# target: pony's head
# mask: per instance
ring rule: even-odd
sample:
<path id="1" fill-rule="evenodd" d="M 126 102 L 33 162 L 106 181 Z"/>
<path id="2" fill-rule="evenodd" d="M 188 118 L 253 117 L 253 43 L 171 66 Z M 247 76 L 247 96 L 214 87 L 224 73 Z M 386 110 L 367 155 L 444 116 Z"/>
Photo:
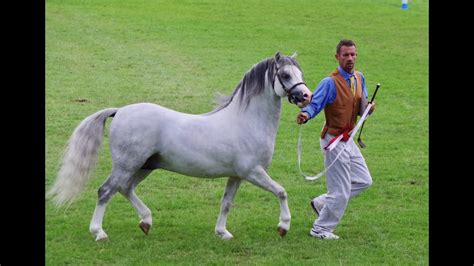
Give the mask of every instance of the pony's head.
<path id="1" fill-rule="evenodd" d="M 278 52 L 275 56 L 266 59 L 253 66 L 244 76 L 237 86 L 232 95 L 218 98 L 219 106 L 209 114 L 217 112 L 225 108 L 236 98 L 239 106 L 245 109 L 249 105 L 251 100 L 254 96 L 262 94 L 266 88 L 271 89 L 276 96 L 283 97 L 288 97 L 289 102 L 296 104 L 301 109 L 311 102 L 312 94 L 303 80 L 303 72 L 296 60 L 296 53 L 291 56 L 285 56 Z"/>
<path id="2" fill-rule="evenodd" d="M 297 54 L 295 53 L 291 56 L 285 56 L 278 52 L 274 55 L 274 70 L 272 80 L 273 88 L 276 94 L 281 97 L 287 96 L 290 103 L 296 104 L 299 108 L 303 108 L 311 102 L 312 94 L 303 80 L 303 71 L 295 59 Z"/>

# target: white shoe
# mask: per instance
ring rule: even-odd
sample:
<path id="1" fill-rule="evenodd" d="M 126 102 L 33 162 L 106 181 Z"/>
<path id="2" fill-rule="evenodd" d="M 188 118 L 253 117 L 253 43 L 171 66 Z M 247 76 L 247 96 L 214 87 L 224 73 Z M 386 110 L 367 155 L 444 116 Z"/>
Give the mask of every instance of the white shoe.
<path id="1" fill-rule="evenodd" d="M 324 232 L 316 231 L 313 229 L 311 229 L 310 234 L 312 236 L 320 239 L 327 240 L 336 240 L 340 237 L 330 232 Z"/>
<path id="2" fill-rule="evenodd" d="M 310 204 L 312 208 L 319 217 L 320 213 L 324 206 L 324 203 L 318 200 L 319 197 L 318 197 L 314 198 L 314 199 L 310 201 Z"/>

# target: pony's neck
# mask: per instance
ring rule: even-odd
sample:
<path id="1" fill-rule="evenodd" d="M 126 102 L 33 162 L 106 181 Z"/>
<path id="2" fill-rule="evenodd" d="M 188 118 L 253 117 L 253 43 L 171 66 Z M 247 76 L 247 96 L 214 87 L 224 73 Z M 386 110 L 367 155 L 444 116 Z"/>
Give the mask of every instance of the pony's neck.
<path id="1" fill-rule="evenodd" d="M 262 93 L 252 96 L 247 106 L 242 106 L 243 103 L 240 103 L 240 90 L 234 97 L 234 99 L 225 110 L 236 114 L 235 119 L 239 120 L 245 124 L 247 124 L 256 129 L 262 129 L 268 131 L 272 131 L 276 132 L 279 123 L 281 110 L 281 98 L 274 93 L 271 79 L 266 75 L 265 87 Z M 271 135 L 271 132 L 267 133 Z"/>

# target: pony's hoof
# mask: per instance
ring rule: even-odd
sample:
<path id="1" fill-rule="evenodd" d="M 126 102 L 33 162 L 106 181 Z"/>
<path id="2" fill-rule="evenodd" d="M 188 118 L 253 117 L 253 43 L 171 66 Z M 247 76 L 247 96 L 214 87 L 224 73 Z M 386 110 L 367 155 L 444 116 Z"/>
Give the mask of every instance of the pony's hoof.
<path id="1" fill-rule="evenodd" d="M 108 238 L 107 234 L 104 233 L 106 232 L 99 232 L 101 233 L 97 234 L 95 241 L 98 242 L 104 242 L 108 240 Z"/>
<path id="2" fill-rule="evenodd" d="M 279 228 L 277 229 L 280 236 L 283 237 L 287 234 L 288 230 L 285 229 L 281 227 L 277 227 Z"/>
<path id="3" fill-rule="evenodd" d="M 233 239 L 233 235 L 229 232 L 226 230 L 223 232 L 216 232 L 216 233 L 221 239 L 225 240 L 229 240 Z"/>
<path id="4" fill-rule="evenodd" d="M 150 229 L 151 225 L 147 223 L 143 222 L 142 221 L 139 225 L 140 229 L 146 234 L 144 235 L 148 235 L 148 233 Z"/>

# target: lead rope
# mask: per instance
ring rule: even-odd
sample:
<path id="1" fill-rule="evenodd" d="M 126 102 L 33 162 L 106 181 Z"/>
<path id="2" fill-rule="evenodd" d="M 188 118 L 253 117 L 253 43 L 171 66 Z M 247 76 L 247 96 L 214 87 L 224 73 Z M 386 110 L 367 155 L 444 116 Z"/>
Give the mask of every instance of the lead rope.
<path id="1" fill-rule="evenodd" d="M 314 176 L 308 176 L 304 174 L 301 168 L 301 159 L 302 147 L 301 143 L 302 129 L 302 125 L 300 125 L 298 141 L 298 166 L 300 174 L 307 180 L 312 181 L 319 179 L 322 176 L 329 170 L 338 159 L 342 153 L 345 149 L 345 147 L 338 153 L 336 157 L 331 164 L 318 174 Z M 328 152 L 330 151 L 326 151 L 324 152 Z M 345 143 L 344 146 L 346 145 Z"/>
<path id="2" fill-rule="evenodd" d="M 356 126 L 350 133 L 350 137 L 347 142 L 343 144 L 344 146 L 337 155 L 331 164 L 318 174 L 314 176 L 308 176 L 304 174 L 301 168 L 301 160 L 302 146 L 301 148 L 302 125 L 300 125 L 298 141 L 297 145 L 298 153 L 298 165 L 300 174 L 307 180 L 311 181 L 319 179 L 322 176 L 328 171 L 339 158 L 342 153 L 346 148 L 346 146 L 349 141 L 353 141 L 353 136 L 355 136 L 361 125 L 368 117 L 368 113 L 373 104 L 369 103 L 366 108 L 361 118 L 358 122 Z M 342 134 L 335 138 L 337 139 L 329 145 L 324 148 L 325 152 L 329 152 L 336 147 L 342 138 Z"/>

